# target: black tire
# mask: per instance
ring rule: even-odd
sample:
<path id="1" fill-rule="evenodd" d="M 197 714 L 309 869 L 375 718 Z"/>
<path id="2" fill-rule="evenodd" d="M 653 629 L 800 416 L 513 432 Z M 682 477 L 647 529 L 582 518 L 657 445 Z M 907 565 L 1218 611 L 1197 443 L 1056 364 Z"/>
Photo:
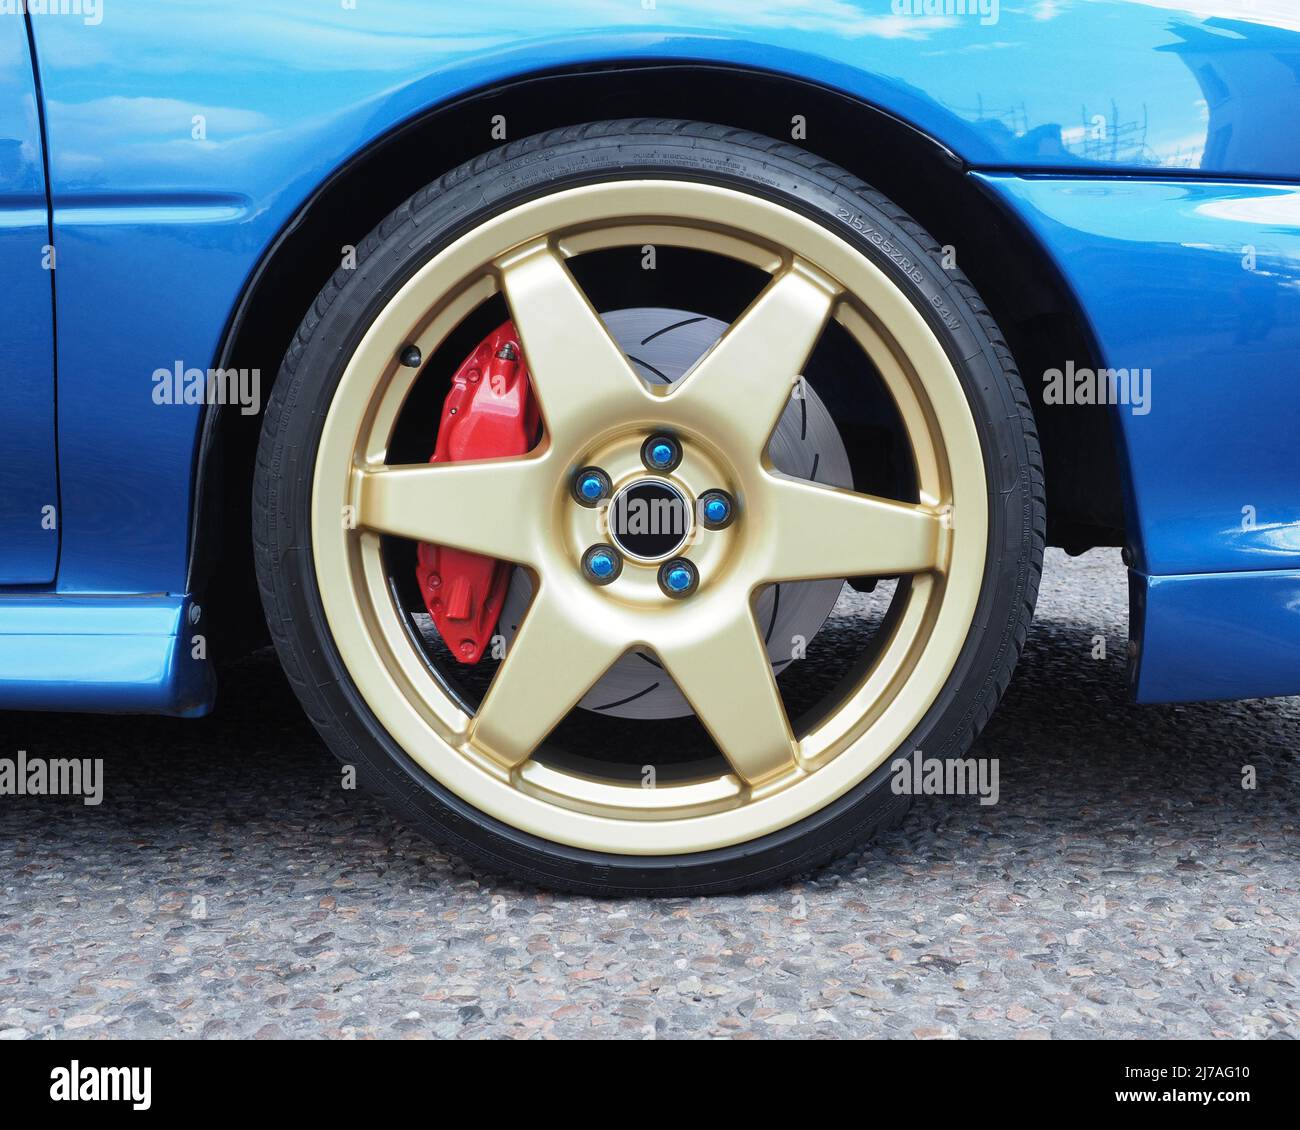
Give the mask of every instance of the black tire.
<path id="1" fill-rule="evenodd" d="M 327 630 L 310 555 L 310 488 L 319 432 L 343 366 L 367 325 L 414 271 L 454 238 L 499 211 L 563 187 L 646 174 L 711 182 L 762 195 L 810 216 L 862 250 L 910 296 L 943 343 L 965 388 L 979 431 L 987 474 L 990 527 L 986 571 L 974 623 L 949 681 L 921 723 L 900 749 L 924 748 L 931 757 L 958 757 L 969 748 L 1005 689 L 1026 637 L 1040 578 L 1045 522 L 1042 462 L 1032 411 L 1010 352 L 976 291 L 958 271 L 942 269 L 938 244 L 898 207 L 845 171 L 786 143 L 710 124 L 644 119 L 573 126 L 511 143 L 453 170 L 395 210 L 358 248 L 356 269 L 338 271 L 309 309 L 285 358 L 265 413 L 254 486 L 254 532 L 257 574 L 269 627 L 286 674 L 315 726 L 336 755 L 403 820 L 464 856 L 521 881 L 599 895 L 704 894 L 766 884 L 813 869 L 902 820 L 909 801 L 890 789 L 889 763 L 825 809 L 784 830 L 744 844 L 687 856 L 637 857 L 575 849 L 518 831 L 470 807 L 416 766 L 381 727 L 354 687 Z"/>

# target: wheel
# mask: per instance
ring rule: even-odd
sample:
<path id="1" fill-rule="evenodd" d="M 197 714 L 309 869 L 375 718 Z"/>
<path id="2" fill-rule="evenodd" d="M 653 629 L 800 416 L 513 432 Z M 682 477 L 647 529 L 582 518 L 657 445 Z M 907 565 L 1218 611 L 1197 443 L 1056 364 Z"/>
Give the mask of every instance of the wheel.
<path id="1" fill-rule="evenodd" d="M 253 496 L 257 570 L 267 618 L 283 666 L 308 715 L 337 756 L 403 819 L 491 871 L 544 885 L 599 894 L 708 893 L 767 883 L 816 867 L 902 819 L 910 798 L 893 788 L 895 755 L 962 756 L 1004 691 L 1024 640 L 1039 582 L 1045 521 L 1040 453 L 1026 394 L 999 332 L 968 281 L 940 266 L 936 243 L 894 205 L 845 172 L 781 142 L 708 124 L 637 119 L 571 127 L 511 144 L 456 169 L 395 210 L 323 290 L 299 329 L 267 404 Z M 507 359 L 518 446 L 494 457 L 446 457 L 444 435 L 486 356 Z"/>

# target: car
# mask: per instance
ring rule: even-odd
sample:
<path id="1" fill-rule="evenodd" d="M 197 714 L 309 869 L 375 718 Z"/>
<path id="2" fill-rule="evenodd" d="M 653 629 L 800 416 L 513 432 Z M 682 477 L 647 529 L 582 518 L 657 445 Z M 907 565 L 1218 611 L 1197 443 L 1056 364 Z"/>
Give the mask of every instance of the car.
<path id="1" fill-rule="evenodd" d="M 901 822 L 916 795 L 983 772 L 970 747 L 1009 684 L 1033 614 L 1045 548 L 1121 547 L 1130 583 L 1129 685 L 1137 702 L 1249 698 L 1300 693 L 1300 24 L 1291 0 L 710 0 L 340 4 L 70 0 L 21 6 L 0 18 L 0 359 L 0 709 L 202 715 L 214 707 L 221 664 L 269 642 L 306 714 L 353 781 L 377 793 L 399 817 L 491 875 L 598 895 L 712 894 L 804 874 Z"/>

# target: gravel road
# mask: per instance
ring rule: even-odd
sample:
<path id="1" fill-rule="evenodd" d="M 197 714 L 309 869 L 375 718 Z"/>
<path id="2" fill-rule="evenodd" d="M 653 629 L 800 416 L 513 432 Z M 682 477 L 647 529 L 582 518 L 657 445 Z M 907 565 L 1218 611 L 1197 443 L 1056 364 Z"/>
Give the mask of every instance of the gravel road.
<path id="1" fill-rule="evenodd" d="M 104 757 L 106 792 L 98 808 L 71 798 L 0 797 L 0 1037 L 771 1037 L 1300 1037 L 1300 699 L 1136 708 L 1124 701 L 1125 578 L 1115 550 L 1070 559 L 1052 551 L 1034 630 L 1012 686 L 977 750 L 1000 763 L 999 804 L 958 797 L 927 799 L 897 832 L 821 873 L 766 893 L 709 899 L 604 902 L 479 881 L 470 869 L 397 826 L 366 796 L 339 789 L 339 769 L 305 722 L 268 652 L 224 674 L 221 709 L 205 721 L 0 714 L 0 757 Z M 1095 636 L 1106 638 L 1107 659 L 1093 659 Z M 1244 767 L 1253 766 L 1256 789 L 1242 789 Z"/>

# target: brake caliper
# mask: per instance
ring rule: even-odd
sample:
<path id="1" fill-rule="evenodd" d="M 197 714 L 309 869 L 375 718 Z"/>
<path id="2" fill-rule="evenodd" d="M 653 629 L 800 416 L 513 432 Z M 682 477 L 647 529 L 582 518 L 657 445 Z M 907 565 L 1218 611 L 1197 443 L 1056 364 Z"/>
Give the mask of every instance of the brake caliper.
<path id="1" fill-rule="evenodd" d="M 535 445 L 540 416 L 513 322 L 508 320 L 480 343 L 455 372 L 440 417 L 432 463 L 509 457 L 525 454 Z M 423 543 L 418 546 L 417 576 L 423 600 L 441 636 L 457 661 L 467 664 L 476 663 L 488 648 L 505 598 L 512 569 L 511 563 L 449 547 Z"/>

